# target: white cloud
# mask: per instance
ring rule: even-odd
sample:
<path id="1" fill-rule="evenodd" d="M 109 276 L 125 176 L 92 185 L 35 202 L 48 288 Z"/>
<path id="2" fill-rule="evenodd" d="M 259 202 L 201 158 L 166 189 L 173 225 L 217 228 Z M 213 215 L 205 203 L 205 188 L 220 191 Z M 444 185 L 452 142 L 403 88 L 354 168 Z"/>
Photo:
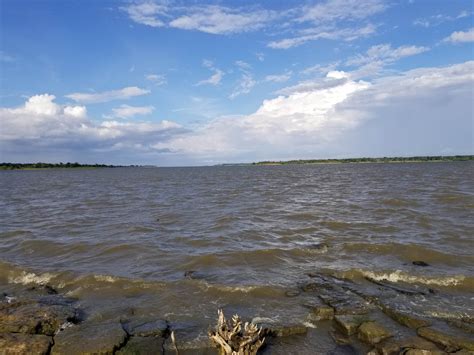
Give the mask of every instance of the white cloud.
<path id="1" fill-rule="evenodd" d="M 74 93 L 64 96 L 77 102 L 88 103 L 100 103 L 107 102 L 115 100 L 122 100 L 127 99 L 138 96 L 149 94 L 150 90 L 140 88 L 135 86 L 133 87 L 126 87 L 122 89 L 108 91 L 96 93 Z"/>
<path id="2" fill-rule="evenodd" d="M 188 30 L 197 30 L 203 32 L 214 34 L 229 34 L 253 31 L 261 28 L 275 16 L 272 11 L 261 10 L 247 11 L 220 6 L 209 5 L 191 8 L 187 13 L 172 20 L 168 26 Z"/>
<path id="3" fill-rule="evenodd" d="M 113 117 L 124 118 L 130 118 L 139 115 L 146 115 L 150 114 L 156 109 L 152 106 L 137 106 L 121 105 L 120 107 L 114 108 L 112 109 L 113 115 Z"/>
<path id="4" fill-rule="evenodd" d="M 167 15 L 168 7 L 164 4 L 160 4 L 154 1 L 146 1 L 141 3 L 135 3 L 128 5 L 130 6 L 121 7 L 121 10 L 125 11 L 134 22 L 145 25 L 153 27 L 162 27 L 166 25 L 159 17 Z"/>
<path id="5" fill-rule="evenodd" d="M 340 65 L 341 61 L 337 61 L 326 65 L 317 64 L 313 66 L 309 67 L 306 68 L 301 71 L 300 70 L 300 74 L 306 75 L 321 74 L 325 74 L 329 72 L 334 70 Z"/>
<path id="6" fill-rule="evenodd" d="M 367 51 L 365 55 L 358 55 L 353 57 L 346 61 L 346 65 L 364 65 L 375 62 L 380 61 L 384 63 L 392 63 L 402 58 L 419 54 L 427 51 L 430 49 L 428 47 L 408 45 L 398 47 L 393 49 L 390 44 L 381 44 L 370 47 Z"/>
<path id="7" fill-rule="evenodd" d="M 398 154 L 436 153 L 442 150 L 449 141 L 445 136 L 455 134 L 460 128 L 467 131 L 457 149 L 465 149 L 470 146 L 469 132 L 472 109 L 470 98 L 474 81 L 474 61 L 446 67 L 416 69 L 397 75 L 380 78 L 370 82 L 353 80 L 350 73 L 336 71 L 329 73 L 327 77 L 288 88 L 283 95 L 265 101 L 256 112 L 248 116 L 226 117 L 218 118 L 190 133 L 157 144 L 155 148 L 168 149 L 176 154 L 184 154 L 198 160 L 231 161 L 263 159 L 284 159 L 290 157 L 329 157 L 339 154 L 355 156 L 368 151 L 372 154 L 384 154 L 388 151 Z M 391 127 L 390 145 L 381 145 L 378 151 L 371 150 L 366 140 L 377 143 L 386 136 L 386 125 Z M 365 126 L 370 127 L 370 131 L 361 130 Z M 456 112 L 449 113 L 454 107 Z"/>
<path id="8" fill-rule="evenodd" d="M 265 60 L 265 56 L 264 53 L 259 52 L 255 54 L 257 58 L 260 62 L 263 62 Z"/>
<path id="9" fill-rule="evenodd" d="M 474 42 L 474 27 L 472 28 L 471 28 L 466 31 L 461 31 L 453 32 L 450 36 L 446 37 L 443 41 L 453 43 L 459 43 Z"/>
<path id="10" fill-rule="evenodd" d="M 244 94 L 248 94 L 257 83 L 254 79 L 253 76 L 249 73 L 243 73 L 239 81 L 237 86 L 229 96 L 230 99 L 233 99 L 239 96 Z"/>
<path id="11" fill-rule="evenodd" d="M 288 81 L 291 77 L 292 73 L 293 72 L 289 71 L 287 73 L 281 74 L 267 75 L 264 80 L 268 82 L 274 82 L 279 83 Z"/>
<path id="12" fill-rule="evenodd" d="M 249 71 L 253 68 L 249 64 L 243 61 L 239 60 L 234 63 L 242 74 L 237 84 L 237 85 L 229 96 L 231 100 L 241 95 L 248 94 L 257 83 L 254 79 L 252 73 Z"/>
<path id="13" fill-rule="evenodd" d="M 153 83 L 154 85 L 158 86 L 165 85 L 167 82 L 167 80 L 165 76 L 160 74 L 147 74 L 149 75 L 145 75 L 145 79 Z"/>
<path id="14" fill-rule="evenodd" d="M 99 149 L 112 150 L 120 146 L 133 146 L 138 144 L 143 148 L 153 150 L 152 145 L 159 141 L 166 140 L 170 134 L 177 134 L 182 131 L 181 126 L 171 121 L 151 122 L 120 122 L 112 120 L 107 120 L 100 123 L 95 123 L 87 117 L 87 109 L 83 106 L 63 106 L 54 102 L 56 96 L 47 94 L 31 96 L 22 106 L 14 108 L 0 108 L 0 114 L 2 125 L 0 132 L 0 137 L 2 141 L 2 148 L 18 150 L 37 147 L 44 148 L 61 146 L 72 150 L 76 149 L 93 150 Z"/>
<path id="15" fill-rule="evenodd" d="M 319 23 L 324 22 L 329 22 L 345 20 L 363 19 L 381 12 L 387 7 L 384 1 L 380 0 L 329 0 L 327 1 L 304 7 L 302 15 L 298 19 L 299 22 L 310 21 Z"/>
<path id="16" fill-rule="evenodd" d="M 205 67 L 214 72 L 208 79 L 202 80 L 197 83 L 196 86 L 207 85 L 212 85 L 214 86 L 219 85 L 223 77 L 224 73 L 223 71 L 215 67 L 212 61 L 205 59 L 202 64 Z"/>
<path id="17" fill-rule="evenodd" d="M 303 30 L 299 35 L 289 38 L 268 42 L 268 47 L 276 49 L 287 49 L 299 46 L 307 42 L 323 39 L 330 40 L 338 40 L 351 41 L 368 36 L 375 33 L 376 27 L 372 24 L 368 24 L 362 27 L 346 28 L 338 28 L 331 26 L 316 27 Z"/>
<path id="18" fill-rule="evenodd" d="M 469 12 L 464 10 L 460 12 L 457 16 L 452 16 L 444 14 L 438 14 L 430 16 L 431 17 L 418 18 L 413 21 L 413 25 L 418 26 L 424 27 L 426 28 L 438 26 L 446 22 L 453 21 L 464 18 L 469 16 L 470 14 Z"/>

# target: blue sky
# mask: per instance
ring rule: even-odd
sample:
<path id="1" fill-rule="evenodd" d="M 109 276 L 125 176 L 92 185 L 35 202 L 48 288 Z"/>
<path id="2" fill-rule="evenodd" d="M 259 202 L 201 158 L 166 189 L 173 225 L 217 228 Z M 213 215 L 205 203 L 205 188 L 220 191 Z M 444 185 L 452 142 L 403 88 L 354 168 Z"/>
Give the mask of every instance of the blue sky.
<path id="1" fill-rule="evenodd" d="M 250 3 L 245 1 L 100 1 L 84 0 L 48 1 L 2 0 L 1 7 L 0 161 L 72 161 L 126 164 L 195 165 L 279 159 L 435 154 L 473 154 L 474 14 L 473 2 L 465 0 L 336 0 Z"/>

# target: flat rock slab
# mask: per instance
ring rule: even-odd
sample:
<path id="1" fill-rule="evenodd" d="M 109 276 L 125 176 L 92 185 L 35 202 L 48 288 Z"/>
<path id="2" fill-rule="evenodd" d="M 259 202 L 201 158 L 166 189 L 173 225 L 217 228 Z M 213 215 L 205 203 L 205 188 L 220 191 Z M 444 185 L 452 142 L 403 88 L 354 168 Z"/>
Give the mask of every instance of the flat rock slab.
<path id="1" fill-rule="evenodd" d="M 413 338 L 402 340 L 397 340 L 392 338 L 383 341 L 379 343 L 375 346 L 379 354 L 383 355 L 400 354 L 404 354 L 408 352 L 408 351 L 417 350 L 429 352 L 428 354 L 432 354 L 436 355 L 441 354 L 445 354 L 436 345 L 422 338 L 418 337 L 413 337 Z"/>
<path id="2" fill-rule="evenodd" d="M 164 339 L 159 337 L 142 337 L 132 336 L 127 342 L 125 346 L 115 353 L 121 355 L 131 355 L 152 354 L 159 355 L 164 354 L 163 349 L 163 343 Z"/>
<path id="3" fill-rule="evenodd" d="M 168 328 L 168 323 L 164 320 L 155 320 L 151 321 L 143 320 L 132 320 L 124 324 L 124 329 L 130 334 L 135 336 L 144 337 L 162 337 L 167 332 Z"/>
<path id="4" fill-rule="evenodd" d="M 52 354 L 66 354 L 70 355 L 87 353 L 90 354 L 112 354 L 123 346 L 127 338 L 127 334 L 119 323 L 90 324 L 84 323 L 83 324 L 70 327 L 59 333 L 54 337 L 55 343 L 52 349 Z"/>
<path id="5" fill-rule="evenodd" d="M 405 311 L 397 309 L 397 308 L 384 305 L 381 306 L 383 312 L 391 318 L 400 324 L 404 326 L 408 327 L 412 329 L 417 329 L 421 327 L 425 327 L 430 325 L 430 322 L 424 319 L 419 318 Z"/>
<path id="6" fill-rule="evenodd" d="M 301 324 L 283 324 L 285 325 L 277 324 L 263 324 L 262 327 L 265 333 L 271 336 L 280 337 L 284 337 L 301 334 L 307 334 L 307 327 Z"/>
<path id="7" fill-rule="evenodd" d="M 418 335 L 443 347 L 445 351 L 450 352 L 454 352 L 460 350 L 467 350 L 473 352 L 474 350 L 474 340 L 455 335 L 448 334 L 433 328 L 429 327 L 424 327 L 417 330 Z"/>
<path id="8" fill-rule="evenodd" d="M 76 319 L 76 311 L 72 306 L 56 305 L 44 305 L 36 303 L 17 303 L 10 306 L 4 306 L 0 311 L 0 332 L 9 332 L 35 334 L 53 335 L 59 329 L 61 325 L 68 321 Z"/>
<path id="9" fill-rule="evenodd" d="M 358 338 L 364 342 L 373 345 L 378 343 L 387 338 L 391 337 L 393 335 L 381 325 L 376 322 L 369 321 L 371 322 L 365 322 L 360 325 L 358 329 Z"/>
<path id="10" fill-rule="evenodd" d="M 0 333 L 0 354 L 10 354 L 21 355 L 25 354 L 39 355 L 48 354 L 53 342 L 52 338 L 48 336 L 42 335 L 25 334 L 15 333 Z"/>

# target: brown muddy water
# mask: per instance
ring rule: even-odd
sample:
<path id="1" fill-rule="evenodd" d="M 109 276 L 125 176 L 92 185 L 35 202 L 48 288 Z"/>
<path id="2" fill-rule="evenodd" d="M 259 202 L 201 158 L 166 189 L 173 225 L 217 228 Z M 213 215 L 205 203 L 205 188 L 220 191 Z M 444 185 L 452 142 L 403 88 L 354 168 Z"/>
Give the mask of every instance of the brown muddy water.
<path id="1" fill-rule="evenodd" d="M 419 316 L 434 319 L 474 319 L 474 162 L 453 162 L 448 163 L 299 165 L 178 168 L 129 168 L 77 170 L 0 171 L 0 287 L 7 293 L 18 293 L 28 285 L 48 284 L 67 296 L 76 299 L 88 322 L 99 322 L 121 319 L 126 316 L 166 319 L 178 331 L 178 338 L 204 339 L 209 326 L 215 323 L 217 308 L 223 308 L 228 315 L 238 313 L 244 318 L 262 322 L 305 325 L 308 334 L 279 340 L 265 351 L 272 353 L 342 353 L 348 349 L 336 351 L 331 322 L 315 322 L 308 315 L 308 298 L 315 297 L 302 289 L 315 275 L 350 284 L 360 292 L 371 294 L 382 288 L 374 282 L 414 290 L 428 290 L 417 294 L 395 293 L 389 301 Z M 414 265 L 412 261 L 425 261 L 429 266 Z"/>

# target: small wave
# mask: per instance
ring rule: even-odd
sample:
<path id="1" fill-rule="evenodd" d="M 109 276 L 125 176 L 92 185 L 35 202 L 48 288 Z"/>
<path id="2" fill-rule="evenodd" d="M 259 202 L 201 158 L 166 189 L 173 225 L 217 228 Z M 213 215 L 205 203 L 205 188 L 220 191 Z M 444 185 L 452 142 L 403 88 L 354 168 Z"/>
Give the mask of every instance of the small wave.
<path id="1" fill-rule="evenodd" d="M 388 273 L 379 273 L 371 271 L 364 271 L 362 272 L 364 276 L 373 279 L 377 281 L 388 281 L 396 283 L 399 282 L 414 283 L 419 283 L 427 285 L 448 286 L 456 286 L 462 284 L 466 278 L 466 277 L 462 275 L 446 277 L 430 277 L 414 275 L 409 274 L 405 273 L 400 270 L 396 270 L 396 271 Z"/>
<path id="2" fill-rule="evenodd" d="M 474 279 L 463 275 L 441 276 L 426 276 L 410 274 L 400 270 L 375 272 L 375 271 L 359 269 L 351 269 L 340 272 L 334 272 L 335 276 L 348 279 L 368 278 L 377 281 L 387 281 L 395 283 L 423 284 L 429 286 L 456 287 L 473 291 Z"/>
<path id="3" fill-rule="evenodd" d="M 50 282 L 55 276 L 55 275 L 48 273 L 41 274 L 37 274 L 30 272 L 23 271 L 18 275 L 10 275 L 8 278 L 8 282 L 10 283 L 27 285 L 32 284 L 40 285 L 44 285 Z"/>

